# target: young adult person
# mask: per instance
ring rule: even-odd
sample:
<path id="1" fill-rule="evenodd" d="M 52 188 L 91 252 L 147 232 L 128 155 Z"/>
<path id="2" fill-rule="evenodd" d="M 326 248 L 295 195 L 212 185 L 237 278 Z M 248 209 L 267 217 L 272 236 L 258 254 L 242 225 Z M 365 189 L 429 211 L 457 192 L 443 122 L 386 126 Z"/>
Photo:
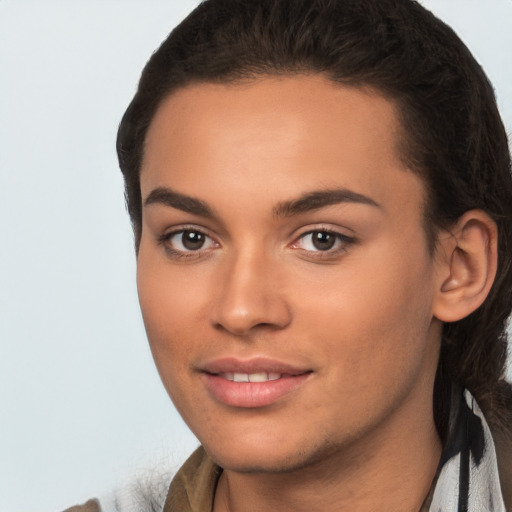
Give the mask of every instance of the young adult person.
<path id="1" fill-rule="evenodd" d="M 511 387 L 503 378 L 507 353 L 506 324 L 512 304 L 512 185 L 509 147 L 491 86 L 479 65 L 453 31 L 413 0 L 205 0 L 170 35 L 145 66 L 137 92 L 123 118 L 118 134 L 118 151 L 138 257 L 138 291 L 147 334 L 159 373 L 173 402 L 202 445 L 174 477 L 164 508 L 166 512 L 364 511 L 501 512 L 512 506 Z"/>

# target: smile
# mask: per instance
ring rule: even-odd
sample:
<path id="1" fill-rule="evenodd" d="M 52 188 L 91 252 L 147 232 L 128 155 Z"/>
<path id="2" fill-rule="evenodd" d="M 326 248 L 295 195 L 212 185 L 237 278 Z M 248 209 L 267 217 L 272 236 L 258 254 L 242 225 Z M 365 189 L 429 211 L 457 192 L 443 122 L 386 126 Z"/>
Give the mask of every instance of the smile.
<path id="1" fill-rule="evenodd" d="M 262 372 L 247 374 L 249 373 L 234 373 L 226 372 L 228 373 L 219 374 L 219 376 L 229 381 L 238 382 L 252 382 L 250 383 L 273 381 L 280 379 L 282 376 L 282 374 L 273 372 Z"/>
<path id="2" fill-rule="evenodd" d="M 226 358 L 208 362 L 199 368 L 202 381 L 211 397 L 216 401 L 228 406 L 240 408 L 256 408 L 269 406 L 280 401 L 291 394 L 298 391 L 300 387 L 309 380 L 313 373 L 310 369 L 269 359 L 261 358 L 242 361 L 235 358 Z"/>

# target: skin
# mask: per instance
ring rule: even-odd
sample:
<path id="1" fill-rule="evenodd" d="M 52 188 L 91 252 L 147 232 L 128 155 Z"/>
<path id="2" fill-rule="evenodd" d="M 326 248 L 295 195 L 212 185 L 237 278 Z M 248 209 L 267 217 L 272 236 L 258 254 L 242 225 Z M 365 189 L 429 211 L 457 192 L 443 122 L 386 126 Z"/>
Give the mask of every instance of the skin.
<path id="1" fill-rule="evenodd" d="M 432 394 L 442 326 L 436 315 L 442 281 L 446 282 L 445 263 L 429 252 L 424 227 L 424 185 L 419 177 L 404 167 L 397 149 L 400 131 L 394 104 L 372 91 L 335 85 L 319 75 L 279 78 L 264 78 L 244 84 L 199 84 L 177 91 L 162 103 L 149 128 L 141 174 L 142 198 L 154 197 L 144 207 L 137 276 L 140 302 L 150 345 L 163 383 L 179 412 L 214 460 L 224 469 L 216 492 L 215 511 L 410 511 L 418 510 L 430 487 L 442 449 L 433 423 Z M 199 368 L 207 361 L 229 356 L 244 360 L 263 356 L 311 370 L 299 386 L 273 404 L 262 407 L 233 407 L 220 402 L 207 388 Z M 370 201 L 344 201 L 300 212 L 281 206 L 316 191 L 344 189 L 363 196 Z M 214 215 L 185 211 L 155 197 L 154 190 L 164 188 L 203 201 Z M 181 243 L 184 228 L 207 235 L 201 248 L 188 251 Z M 312 244 L 311 232 L 327 232 L 336 239 L 332 250 L 320 250 Z"/>

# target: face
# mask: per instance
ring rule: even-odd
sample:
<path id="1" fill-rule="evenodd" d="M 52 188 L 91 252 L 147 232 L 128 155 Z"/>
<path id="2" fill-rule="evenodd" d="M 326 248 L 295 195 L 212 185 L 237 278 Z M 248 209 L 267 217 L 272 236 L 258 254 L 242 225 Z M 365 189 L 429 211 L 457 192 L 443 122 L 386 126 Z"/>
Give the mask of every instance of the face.
<path id="1" fill-rule="evenodd" d="M 287 471 L 326 456 L 342 453 L 359 442 L 381 441 L 414 423 L 423 406 L 431 416 L 432 386 L 438 355 L 440 328 L 432 313 L 436 286 L 436 265 L 428 250 L 423 220 L 424 188 L 420 179 L 403 165 L 396 150 L 399 131 L 394 105 L 372 91 L 338 86 L 319 76 L 268 78 L 237 85 L 204 84 L 189 86 L 171 95 L 159 108 L 148 132 L 142 169 L 143 227 L 138 260 L 138 291 L 148 338 L 161 378 L 174 404 L 211 456 L 223 467 L 239 471 Z"/>

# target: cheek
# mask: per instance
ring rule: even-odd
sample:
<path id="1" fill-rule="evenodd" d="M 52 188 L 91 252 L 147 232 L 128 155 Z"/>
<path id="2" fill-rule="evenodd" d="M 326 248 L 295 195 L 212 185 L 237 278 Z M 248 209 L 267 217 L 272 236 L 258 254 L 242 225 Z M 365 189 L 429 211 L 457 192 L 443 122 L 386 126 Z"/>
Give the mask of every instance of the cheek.
<path id="1" fill-rule="evenodd" d="M 364 385 L 368 378 L 372 380 L 385 380 L 392 374 L 397 377 L 404 371 L 411 371 L 420 364 L 427 348 L 432 315 L 432 287 L 430 281 L 433 266 L 423 252 L 417 251 L 408 257 L 396 256 L 394 251 L 379 251 L 378 261 L 369 252 L 367 261 L 349 261 L 341 274 L 325 280 L 321 294 L 309 295 L 310 299 L 304 307 L 304 313 L 309 319 L 301 328 L 308 329 L 307 324 L 314 326 L 315 333 L 311 335 L 318 339 L 318 348 L 323 352 L 325 358 L 337 358 L 342 373 Z M 302 297 L 308 296 L 303 290 Z"/>
<path id="2" fill-rule="evenodd" d="M 185 364 L 184 356 L 190 348 L 190 332 L 193 326 L 199 328 L 194 319 L 194 315 L 199 315 L 200 303 L 198 292 L 200 288 L 196 285 L 184 286 L 179 282 L 179 275 L 173 275 L 170 266 L 163 264 L 154 264 L 159 260 L 150 256 L 141 244 L 137 267 L 137 286 L 140 305 L 147 335 L 156 365 L 163 379 L 167 379 L 177 374 L 176 370 Z"/>
<path id="3" fill-rule="evenodd" d="M 194 394 L 190 392 L 190 384 L 187 379 L 190 364 L 189 355 L 195 351 L 194 344 L 199 339 L 205 339 L 205 335 L 200 333 L 201 326 L 196 320 L 199 307 L 197 292 L 194 286 L 187 286 L 183 287 L 169 275 L 169 269 L 164 265 L 160 268 L 155 265 L 147 264 L 143 254 L 139 253 L 137 273 L 137 284 L 140 304 L 148 340 L 155 364 L 163 384 L 174 405 L 183 417 L 187 417 L 187 404 L 192 404 L 192 408 L 201 409 L 201 404 L 195 402 Z"/>

